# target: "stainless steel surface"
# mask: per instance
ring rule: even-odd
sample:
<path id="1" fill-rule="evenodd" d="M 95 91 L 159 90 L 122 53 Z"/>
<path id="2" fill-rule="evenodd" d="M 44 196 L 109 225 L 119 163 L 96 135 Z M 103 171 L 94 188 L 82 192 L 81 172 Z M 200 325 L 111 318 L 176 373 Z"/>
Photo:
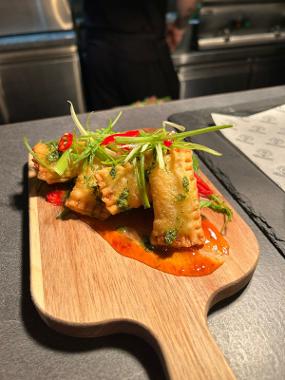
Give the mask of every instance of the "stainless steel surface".
<path id="1" fill-rule="evenodd" d="M 177 71 L 181 86 L 180 97 L 183 98 L 263 87 L 284 84 L 285 80 L 284 68 L 285 56 L 285 2 L 275 1 L 244 1 L 240 2 L 228 0 L 222 1 L 204 1 L 199 14 L 198 24 L 187 31 L 179 50 L 173 56 L 173 61 Z M 197 49 L 189 50 L 190 44 L 190 38 L 195 36 Z"/>
<path id="2" fill-rule="evenodd" d="M 16 122 L 63 115 L 68 113 L 66 100 L 71 99 L 79 113 L 85 110 L 82 90 L 80 65 L 70 7 L 68 0 L 0 0 L 0 123 Z"/>
<path id="3" fill-rule="evenodd" d="M 0 54 L 2 55 L 7 52 L 16 51 L 20 54 L 22 50 L 28 50 L 41 48 L 46 47 L 70 46 L 76 44 L 76 36 L 74 31 L 63 31 L 61 32 L 55 32 L 41 33 L 0 37 Z"/>
<path id="4" fill-rule="evenodd" d="M 205 49 L 210 49 L 218 47 L 224 47 L 252 45 L 258 44 L 277 43 L 285 40 L 285 2 L 266 2 L 261 3 L 243 2 L 242 4 L 234 3 L 217 3 L 210 5 L 204 4 L 200 12 L 200 20 L 198 38 L 198 45 L 200 50 Z"/>
<path id="5" fill-rule="evenodd" d="M 229 91 L 247 90 L 248 80 L 250 69 L 250 64 L 246 61 L 238 60 L 233 62 L 224 62 L 184 66 L 179 69 L 178 74 L 180 85 L 180 98 L 185 98 L 201 96 L 218 93 L 231 92 Z"/>
<path id="6" fill-rule="evenodd" d="M 224 47 L 231 47 L 248 45 L 267 44 L 279 42 L 278 43 L 285 41 L 285 32 L 273 33 L 268 33 L 258 33 L 246 35 L 236 35 L 226 34 L 220 37 L 214 37 L 204 38 L 199 40 L 199 47 L 201 50 L 206 49 L 214 49 Z"/>
<path id="7" fill-rule="evenodd" d="M 76 45 L 73 44 L 69 46 L 45 47 L 34 49 L 28 49 L 20 51 L 11 51 L 0 54 L 0 111 L 5 122 L 15 122 L 63 115 L 70 113 L 66 101 L 71 100 L 78 112 L 84 112 L 84 102 L 81 84 L 80 69 L 80 65 Z"/>
<path id="8" fill-rule="evenodd" d="M 285 84 L 285 72 L 284 68 L 285 56 L 285 44 L 272 45 L 239 47 L 231 49 L 221 49 L 183 53 L 177 53 L 173 55 L 173 61 L 179 76 L 180 84 L 180 97 L 183 98 L 248 89 Z"/>
<path id="9" fill-rule="evenodd" d="M 64 30 L 72 29 L 73 26 L 71 12 L 68 0 L 0 0 L 0 36 L 42 32 Z"/>
<path id="10" fill-rule="evenodd" d="M 257 59 L 260 57 L 284 57 L 285 53 L 285 44 L 273 44 L 269 45 L 263 46 L 258 45 L 249 47 L 248 46 L 242 47 L 238 47 L 231 49 L 221 49 L 202 51 L 198 51 L 178 52 L 172 55 L 172 58 L 175 65 L 178 68 L 185 65 L 189 65 L 206 63 L 221 62 L 237 60 L 243 59 L 252 60 Z"/>

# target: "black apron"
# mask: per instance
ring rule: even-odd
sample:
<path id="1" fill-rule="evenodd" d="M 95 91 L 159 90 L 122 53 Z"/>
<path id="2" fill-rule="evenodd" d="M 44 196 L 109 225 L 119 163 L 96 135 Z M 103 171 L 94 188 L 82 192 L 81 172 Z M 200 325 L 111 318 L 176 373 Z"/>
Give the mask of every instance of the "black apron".
<path id="1" fill-rule="evenodd" d="M 179 95 L 179 83 L 173 65 L 168 47 L 165 40 L 165 10 L 163 6 L 164 0 L 146 0 L 136 4 L 136 0 L 131 0 L 132 7 L 124 7 L 129 0 L 120 1 L 108 0 L 86 0 L 87 28 L 86 79 L 89 97 L 89 109 L 99 110 L 124 105 L 129 105 L 137 101 L 141 101 L 150 96 L 154 96 L 158 98 L 169 97 L 176 100 Z M 96 4 L 102 6 L 96 10 Z M 120 11 L 116 12 L 119 7 Z"/>

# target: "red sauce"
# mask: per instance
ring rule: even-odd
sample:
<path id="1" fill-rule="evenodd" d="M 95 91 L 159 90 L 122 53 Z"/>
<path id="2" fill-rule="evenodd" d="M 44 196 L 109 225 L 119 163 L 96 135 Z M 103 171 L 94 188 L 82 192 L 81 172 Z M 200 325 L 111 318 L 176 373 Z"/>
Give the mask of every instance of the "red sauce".
<path id="1" fill-rule="evenodd" d="M 204 246 L 195 248 L 179 249 L 170 248 L 160 249 L 151 246 L 149 239 L 152 228 L 153 216 L 152 211 L 148 210 L 138 209 L 116 215 L 103 222 L 90 218 L 83 217 L 84 220 L 91 226 L 120 254 L 137 260 L 153 268 L 176 275 L 191 276 L 203 276 L 211 273 L 224 263 L 225 257 L 229 251 L 229 245 L 221 234 L 213 224 L 208 219 L 203 219 L 202 223 L 206 239 Z"/>

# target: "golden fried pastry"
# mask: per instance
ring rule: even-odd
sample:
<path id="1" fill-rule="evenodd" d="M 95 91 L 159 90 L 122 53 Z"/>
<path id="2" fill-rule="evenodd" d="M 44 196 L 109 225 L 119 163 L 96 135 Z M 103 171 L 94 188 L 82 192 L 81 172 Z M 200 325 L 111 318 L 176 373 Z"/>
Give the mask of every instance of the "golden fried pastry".
<path id="1" fill-rule="evenodd" d="M 190 247 L 194 245 L 200 245 L 204 243 L 204 234 L 202 229 L 198 195 L 192 162 L 192 150 L 183 150 L 173 149 L 165 157 L 165 169 L 162 169 L 157 165 L 152 171 L 149 178 L 153 202 L 154 216 L 153 229 L 151 237 L 151 241 L 153 245 L 167 245 L 175 247 Z"/>

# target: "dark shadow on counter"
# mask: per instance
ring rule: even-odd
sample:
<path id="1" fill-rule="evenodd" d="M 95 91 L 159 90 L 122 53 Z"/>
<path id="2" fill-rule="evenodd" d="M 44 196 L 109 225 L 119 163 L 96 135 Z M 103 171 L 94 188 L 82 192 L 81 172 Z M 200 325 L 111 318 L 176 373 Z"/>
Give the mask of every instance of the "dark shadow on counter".
<path id="1" fill-rule="evenodd" d="M 219 301 L 209 308 L 208 316 L 217 312 L 221 309 L 225 308 L 225 307 L 234 302 L 243 294 L 246 289 L 248 285 L 248 284 L 241 289 L 237 292 L 229 297 L 226 298 L 220 301 Z"/>

